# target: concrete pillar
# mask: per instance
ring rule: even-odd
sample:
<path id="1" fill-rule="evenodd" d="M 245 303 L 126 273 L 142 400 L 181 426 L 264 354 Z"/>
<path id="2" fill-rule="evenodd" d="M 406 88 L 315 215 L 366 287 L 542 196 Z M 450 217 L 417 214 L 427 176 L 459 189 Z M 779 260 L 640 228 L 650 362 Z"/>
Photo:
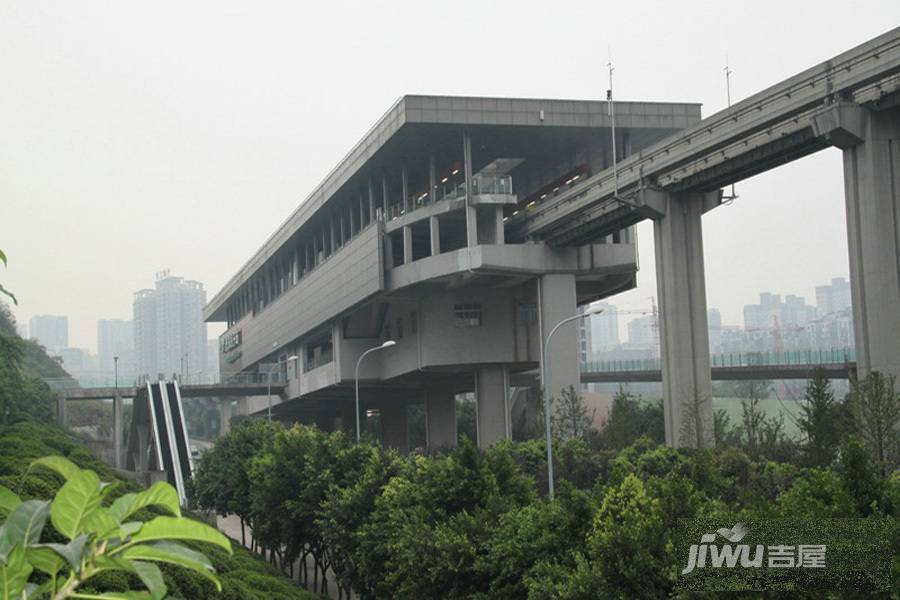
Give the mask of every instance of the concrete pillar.
<path id="1" fill-rule="evenodd" d="M 503 206 L 496 206 L 495 209 L 496 214 L 494 223 L 496 230 L 494 244 L 505 244 L 505 230 L 503 218 Z"/>
<path id="2" fill-rule="evenodd" d="M 471 141 L 470 135 L 467 131 L 463 136 L 463 149 L 466 203 L 466 222 L 467 244 L 470 247 L 478 244 L 478 226 L 477 209 L 470 204 L 472 196 L 472 182 L 473 174 L 472 170 Z"/>
<path id="3" fill-rule="evenodd" d="M 374 185 L 370 177 L 368 184 L 368 196 L 369 214 L 369 218 L 370 222 L 375 220 L 376 213 L 375 208 L 375 198 Z"/>
<path id="4" fill-rule="evenodd" d="M 402 231 L 403 237 L 403 248 L 404 264 L 410 264 L 413 260 L 413 250 L 412 227 L 407 225 L 403 227 Z"/>
<path id="5" fill-rule="evenodd" d="M 576 389 L 580 389 L 580 380 L 577 329 L 577 324 L 571 321 L 559 328 L 551 339 L 546 355 L 547 381 L 542 385 L 551 398 L 559 398 L 562 390 L 574 385 Z M 547 274 L 540 277 L 538 284 L 540 326 L 542 346 L 546 344 L 547 338 L 555 326 L 563 320 L 576 314 L 576 299 L 575 278 L 573 274 Z"/>
<path id="6" fill-rule="evenodd" d="M 445 389 L 431 388 L 426 391 L 426 444 L 428 450 L 437 450 L 456 447 L 458 438 L 455 408 L 455 395 Z"/>
<path id="7" fill-rule="evenodd" d="M 403 453 L 408 453 L 409 449 L 409 444 L 407 420 L 407 409 L 405 401 L 385 402 L 380 408 L 381 421 L 382 443 L 385 447 L 395 449 Z"/>
<path id="8" fill-rule="evenodd" d="M 385 218 L 387 220 L 389 212 L 388 213 L 389 205 L 389 187 L 387 175 L 386 173 L 382 175 L 382 207 Z"/>
<path id="9" fill-rule="evenodd" d="M 333 214 L 329 215 L 330 238 L 330 255 L 336 252 L 338 245 L 338 243 L 336 231 L 335 218 Z"/>
<path id="10" fill-rule="evenodd" d="M 220 403 L 220 409 L 219 413 L 220 417 L 219 435 L 225 435 L 230 431 L 231 423 L 231 418 L 233 413 L 232 400 L 227 400 Z"/>
<path id="11" fill-rule="evenodd" d="M 659 311 L 659 330 L 666 438 L 666 443 L 672 446 L 710 447 L 714 445 L 711 379 L 701 215 L 720 203 L 721 191 L 707 193 L 677 194 L 646 192 L 647 202 L 655 208 L 654 229 Z"/>
<path id="12" fill-rule="evenodd" d="M 843 150 L 846 212 L 852 301 L 858 374 L 862 376 L 875 371 L 900 377 L 900 108 L 873 112 L 851 103 L 838 103 L 823 110 L 815 119 L 816 131 Z"/>
<path id="13" fill-rule="evenodd" d="M 429 154 L 429 204 L 433 204 L 436 200 L 436 187 L 437 183 L 436 164 L 434 153 L 433 152 Z"/>
<path id="14" fill-rule="evenodd" d="M 365 219 L 366 211 L 366 202 L 364 197 L 361 193 L 359 201 L 359 229 L 360 231 L 365 227 L 366 223 L 366 217 Z"/>
<path id="15" fill-rule="evenodd" d="M 392 269 L 394 266 L 393 239 L 390 234 L 384 234 L 384 249 L 385 269 Z"/>
<path id="16" fill-rule="evenodd" d="M 438 217 L 434 216 L 429 217 L 430 241 L 430 255 L 435 255 L 440 254 L 440 225 Z"/>
<path id="17" fill-rule="evenodd" d="M 503 368 L 489 368 L 476 371 L 476 417 L 478 445 L 480 449 L 485 450 L 498 441 L 511 438 L 511 428 L 510 421 L 508 371 Z"/>
<path id="18" fill-rule="evenodd" d="M 123 400 L 121 394 L 117 394 L 113 401 L 113 432 L 114 464 L 117 469 L 122 469 L 122 449 L 124 424 L 123 423 Z"/>
<path id="19" fill-rule="evenodd" d="M 402 205 L 404 212 L 408 212 L 411 210 L 408 185 L 408 170 L 406 164 L 403 164 L 401 174 L 401 183 Z"/>
<path id="20" fill-rule="evenodd" d="M 66 398 L 64 393 L 60 393 L 57 398 L 57 414 L 59 425 L 63 427 L 67 427 Z"/>

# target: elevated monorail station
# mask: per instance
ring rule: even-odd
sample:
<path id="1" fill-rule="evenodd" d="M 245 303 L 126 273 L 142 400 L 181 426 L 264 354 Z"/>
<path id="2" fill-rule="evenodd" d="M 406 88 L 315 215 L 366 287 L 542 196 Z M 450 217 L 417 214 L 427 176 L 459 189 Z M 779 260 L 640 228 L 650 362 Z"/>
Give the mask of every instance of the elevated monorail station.
<path id="1" fill-rule="evenodd" d="M 275 418 L 315 423 L 325 429 L 353 429 L 357 362 L 363 353 L 390 340 L 396 344 L 368 354 L 359 366 L 361 412 L 379 410 L 384 444 L 407 450 L 407 407 L 416 402 L 425 404 L 428 447 L 439 448 L 456 444 L 455 394 L 474 393 L 477 404 L 477 435 L 481 448 L 511 435 L 511 405 L 529 388 L 537 387 L 542 344 L 555 324 L 576 314 L 579 306 L 634 287 L 639 263 L 631 224 L 585 243 L 551 246 L 510 226 L 524 215 L 613 165 L 612 130 L 608 102 L 592 101 L 406 96 L 398 101 L 209 303 L 205 310 L 206 321 L 228 323 L 219 345 L 222 377 L 273 373 L 273 380 L 286 382 L 286 401 L 275 406 Z M 701 120 L 698 104 L 615 102 L 616 159 L 621 160 Z M 566 324 L 553 336 L 548 348 L 547 388 L 553 396 L 566 386 L 579 384 L 577 325 Z"/>

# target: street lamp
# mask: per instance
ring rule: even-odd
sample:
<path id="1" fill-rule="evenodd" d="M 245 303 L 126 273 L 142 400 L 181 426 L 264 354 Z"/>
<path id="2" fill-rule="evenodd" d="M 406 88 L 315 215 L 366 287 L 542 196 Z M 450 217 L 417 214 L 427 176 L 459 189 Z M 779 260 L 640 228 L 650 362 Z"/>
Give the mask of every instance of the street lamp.
<path id="1" fill-rule="evenodd" d="M 355 395 L 356 441 L 359 442 L 361 437 L 360 430 L 360 412 L 359 389 L 359 370 L 362 360 L 369 354 L 376 351 L 388 348 L 396 344 L 395 340 L 388 340 L 379 346 L 371 348 L 362 353 L 356 364 L 355 371 Z"/>
<path id="2" fill-rule="evenodd" d="M 268 371 L 267 384 L 267 394 L 268 398 L 267 417 L 268 422 L 271 423 L 272 412 L 271 389 L 271 379 L 273 371 L 283 362 L 279 359 Z M 285 364 L 290 361 L 297 360 L 299 356 L 295 355 L 291 355 L 284 360 Z"/>
<path id="3" fill-rule="evenodd" d="M 116 468 L 121 468 L 121 447 L 122 443 L 121 432 L 122 408 L 118 388 L 118 365 L 119 355 L 114 355 L 114 388 L 113 411 L 113 433 L 114 451 L 115 455 L 114 462 Z"/>
<path id="4" fill-rule="evenodd" d="M 547 388 L 547 352 L 552 337 L 562 325 L 578 319 L 603 312 L 603 308 L 598 307 L 572 316 L 564 319 L 555 325 L 548 335 L 542 348 L 541 363 L 541 383 L 543 391 L 543 401 L 545 417 L 545 430 L 547 450 L 548 485 L 549 497 L 553 501 L 555 489 L 554 482 L 550 415 L 549 394 Z"/>

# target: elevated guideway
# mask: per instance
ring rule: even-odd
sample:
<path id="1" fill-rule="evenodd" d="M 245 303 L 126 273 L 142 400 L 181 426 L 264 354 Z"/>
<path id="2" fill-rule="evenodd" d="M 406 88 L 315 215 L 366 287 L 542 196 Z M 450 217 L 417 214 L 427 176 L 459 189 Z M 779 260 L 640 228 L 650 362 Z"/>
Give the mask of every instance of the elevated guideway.
<path id="1" fill-rule="evenodd" d="M 659 311 L 661 365 L 667 441 L 670 445 L 712 446 L 711 361 L 709 351 L 702 223 L 702 215 L 721 204 L 722 187 L 833 145 L 843 151 L 848 244 L 858 369 L 861 377 L 875 371 L 900 377 L 900 185 L 900 27 L 888 32 L 787 79 L 622 160 L 616 169 L 607 169 L 554 197 L 528 207 L 507 222 L 506 237 L 518 241 L 530 240 L 558 246 L 586 244 L 646 219 L 653 220 Z"/>
<path id="2" fill-rule="evenodd" d="M 829 146 L 836 141 L 817 129 L 815 118 L 825 105 L 846 102 L 885 109 L 897 104 L 900 85 L 900 27 L 895 29 L 756 94 L 620 162 L 615 175 L 612 169 L 602 171 L 563 193 L 516 216 L 507 223 L 507 235 L 513 239 L 539 239 L 555 245 L 582 244 L 605 236 L 658 214 L 659 208 L 653 196 L 640 193 L 647 190 L 708 192 L 776 167 Z"/>

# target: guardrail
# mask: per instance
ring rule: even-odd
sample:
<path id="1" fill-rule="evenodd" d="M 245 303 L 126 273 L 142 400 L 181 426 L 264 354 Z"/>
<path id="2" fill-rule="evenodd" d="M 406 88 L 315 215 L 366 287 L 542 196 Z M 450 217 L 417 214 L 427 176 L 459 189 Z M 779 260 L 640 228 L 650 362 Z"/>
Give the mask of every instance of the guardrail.
<path id="1" fill-rule="evenodd" d="M 779 352 L 761 352 L 721 353 L 711 355 L 711 368 L 752 367 L 767 367 L 841 365 L 856 362 L 856 350 L 852 347 L 799 350 Z M 657 371 L 661 369 L 660 358 L 650 358 L 648 359 L 634 359 L 591 361 L 579 364 L 581 373 L 643 371 Z"/>

